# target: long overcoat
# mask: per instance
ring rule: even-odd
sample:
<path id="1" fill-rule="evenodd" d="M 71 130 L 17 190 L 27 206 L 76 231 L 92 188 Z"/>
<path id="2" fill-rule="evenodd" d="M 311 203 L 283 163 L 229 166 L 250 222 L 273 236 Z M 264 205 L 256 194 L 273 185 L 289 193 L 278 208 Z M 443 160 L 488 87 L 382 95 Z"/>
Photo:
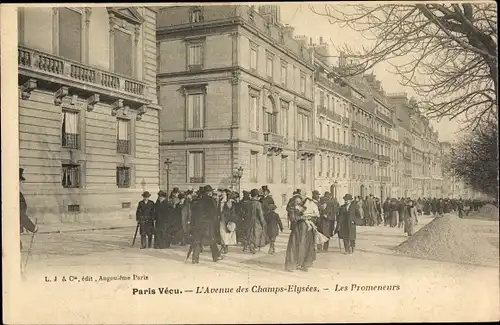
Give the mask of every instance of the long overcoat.
<path id="1" fill-rule="evenodd" d="M 345 204 L 340 207 L 339 219 L 338 226 L 338 235 L 340 239 L 356 240 L 356 220 L 361 217 L 360 215 L 359 208 L 355 202 L 351 202 L 349 207 Z"/>
<path id="2" fill-rule="evenodd" d="M 23 231 L 24 228 L 31 232 L 35 231 L 35 225 L 27 215 L 27 211 L 28 207 L 25 199 L 22 193 L 20 191 L 20 232 L 24 232 Z"/>
<path id="3" fill-rule="evenodd" d="M 143 236 L 145 235 L 150 236 L 154 234 L 154 212 L 155 204 L 152 200 L 148 200 L 146 204 L 142 199 L 138 204 L 136 212 L 136 220 L 140 226 L 140 235 Z"/>
<path id="4" fill-rule="evenodd" d="M 168 246 L 168 242 L 167 238 L 168 234 L 168 228 L 169 220 L 172 216 L 173 207 L 166 199 L 161 202 L 159 201 L 155 203 L 154 215 L 155 225 L 155 243 L 158 248 L 165 248 Z"/>
<path id="5" fill-rule="evenodd" d="M 264 247 L 267 243 L 266 224 L 261 204 L 258 200 L 251 199 L 251 200 L 247 202 L 245 206 L 246 210 L 245 214 L 246 222 L 246 239 L 248 244 L 252 244 L 256 247 Z"/>
<path id="6" fill-rule="evenodd" d="M 208 196 L 201 196 L 191 202 L 191 230 L 194 244 L 199 243 L 205 246 L 213 244 L 219 239 L 219 226 L 217 208 L 215 200 Z"/>

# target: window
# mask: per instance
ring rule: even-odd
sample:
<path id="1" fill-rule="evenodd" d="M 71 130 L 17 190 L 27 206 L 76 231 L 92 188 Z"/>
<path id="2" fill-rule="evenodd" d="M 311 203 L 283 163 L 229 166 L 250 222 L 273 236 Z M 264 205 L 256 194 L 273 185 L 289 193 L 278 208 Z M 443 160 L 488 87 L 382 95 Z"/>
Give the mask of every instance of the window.
<path id="1" fill-rule="evenodd" d="M 281 111 L 282 125 L 282 135 L 286 138 L 288 138 L 289 126 L 288 122 L 289 116 L 289 103 L 284 101 L 281 101 L 282 113 Z"/>
<path id="2" fill-rule="evenodd" d="M 188 69 L 190 70 L 194 69 L 198 69 L 202 67 L 203 59 L 203 51 L 202 44 L 200 43 L 196 43 L 194 44 L 190 44 L 188 47 Z"/>
<path id="3" fill-rule="evenodd" d="M 252 96 L 250 98 L 250 122 L 251 130 L 253 131 L 257 131 L 258 129 L 258 97 Z"/>
<path id="4" fill-rule="evenodd" d="M 288 175 L 288 157 L 286 156 L 282 156 L 281 159 L 281 177 L 282 183 L 287 183 Z"/>
<path id="5" fill-rule="evenodd" d="M 300 160 L 300 171 L 301 181 L 304 185 L 305 184 L 307 180 L 306 176 L 307 170 L 307 161 L 305 159 L 301 159 L 303 160 Z"/>
<path id="6" fill-rule="evenodd" d="M 65 188 L 76 188 L 80 187 L 80 166 L 75 164 L 62 164 L 62 186 Z"/>
<path id="7" fill-rule="evenodd" d="M 130 154 L 130 141 L 129 139 L 130 135 L 130 121 L 128 120 L 122 119 L 118 119 L 117 122 L 117 152 L 121 154 Z"/>
<path id="8" fill-rule="evenodd" d="M 189 183 L 204 183 L 204 152 L 200 151 L 198 152 L 189 152 L 188 157 L 188 173 Z"/>
<path id="9" fill-rule="evenodd" d="M 273 133 L 277 134 L 277 114 L 275 113 L 265 112 L 266 124 L 266 132 Z"/>
<path id="10" fill-rule="evenodd" d="M 323 156 L 321 155 L 319 155 L 318 164 L 318 176 L 322 176 L 323 166 Z"/>
<path id="11" fill-rule="evenodd" d="M 200 8 L 194 8 L 190 13 L 190 21 L 191 23 L 195 23 L 202 22 L 203 20 L 203 18 L 202 13 Z"/>
<path id="12" fill-rule="evenodd" d="M 331 157 L 329 156 L 327 156 L 327 161 L 326 176 L 327 178 L 330 174 L 331 168 Z"/>
<path id="13" fill-rule="evenodd" d="M 299 114 L 299 140 L 303 140 L 305 141 L 309 140 L 309 118 L 307 115 L 303 114 Z"/>
<path id="14" fill-rule="evenodd" d="M 257 66 L 258 50 L 257 48 L 251 48 L 250 57 L 250 66 L 251 70 L 255 71 L 257 70 Z"/>
<path id="15" fill-rule="evenodd" d="M 343 142 L 346 146 L 347 144 L 347 134 L 345 129 L 344 132 L 343 138 L 344 142 Z"/>
<path id="16" fill-rule="evenodd" d="M 258 152 L 252 151 L 251 150 L 250 157 L 250 178 L 251 182 L 257 182 L 258 159 Z"/>
<path id="17" fill-rule="evenodd" d="M 267 182 L 272 183 L 273 183 L 274 168 L 273 163 L 273 155 L 267 155 L 266 158 L 266 176 Z"/>
<path id="18" fill-rule="evenodd" d="M 114 72 L 120 74 L 128 76 L 133 76 L 133 62 L 132 58 L 133 50 L 133 45 L 132 34 L 117 28 L 115 28 L 114 33 Z"/>
<path id="19" fill-rule="evenodd" d="M 286 62 L 282 62 L 281 65 L 281 83 L 283 86 L 287 86 L 287 64 Z"/>
<path id="20" fill-rule="evenodd" d="M 58 36 L 59 52 L 59 56 L 72 60 L 80 62 L 82 61 L 82 15 L 80 12 L 67 8 L 59 8 Z"/>
<path id="21" fill-rule="evenodd" d="M 337 158 L 333 157 L 332 162 L 332 177 L 336 176 L 335 175 L 335 168 L 336 170 L 335 163 L 335 159 Z"/>
<path id="22" fill-rule="evenodd" d="M 116 184 L 118 188 L 129 188 L 130 186 L 130 168 L 128 167 L 117 167 L 116 170 Z"/>
<path id="23" fill-rule="evenodd" d="M 337 157 L 337 168 L 338 166 L 337 174 L 337 178 L 339 176 L 340 172 L 340 158 Z"/>
<path id="24" fill-rule="evenodd" d="M 323 137 L 323 124 L 320 120 L 319 125 L 319 138 L 322 139 Z"/>
<path id="25" fill-rule="evenodd" d="M 79 120 L 79 116 L 78 112 L 68 111 L 63 111 L 62 114 L 62 147 L 72 149 L 79 149 L 79 134 L 78 130 Z"/>
<path id="26" fill-rule="evenodd" d="M 319 104 L 321 108 L 324 108 L 325 104 L 324 101 L 325 103 L 325 95 L 323 91 L 321 89 L 319 92 Z"/>
<path id="27" fill-rule="evenodd" d="M 271 54 L 267 54 L 266 63 L 266 74 L 269 79 L 272 79 L 273 77 L 273 59 L 274 59 L 272 55 Z"/>
<path id="28" fill-rule="evenodd" d="M 305 95 L 306 91 L 306 80 L 305 75 L 301 73 L 300 80 L 300 91 L 302 95 Z"/>
<path id="29" fill-rule="evenodd" d="M 204 129 L 204 94 L 189 94 L 187 98 L 188 104 L 187 120 L 188 124 L 187 126 L 189 130 L 196 129 Z"/>

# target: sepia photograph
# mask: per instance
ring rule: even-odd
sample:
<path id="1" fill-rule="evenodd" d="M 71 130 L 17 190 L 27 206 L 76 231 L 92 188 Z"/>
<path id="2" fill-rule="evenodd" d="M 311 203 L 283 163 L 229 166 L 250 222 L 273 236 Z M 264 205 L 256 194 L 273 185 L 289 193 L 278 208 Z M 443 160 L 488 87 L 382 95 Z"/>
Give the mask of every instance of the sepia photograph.
<path id="1" fill-rule="evenodd" d="M 500 321 L 497 3 L 492 1 L 297 2 L 38 4 L 1 4 L 2 251 L 4 324 L 184 324 L 408 322 L 469 322 Z"/>

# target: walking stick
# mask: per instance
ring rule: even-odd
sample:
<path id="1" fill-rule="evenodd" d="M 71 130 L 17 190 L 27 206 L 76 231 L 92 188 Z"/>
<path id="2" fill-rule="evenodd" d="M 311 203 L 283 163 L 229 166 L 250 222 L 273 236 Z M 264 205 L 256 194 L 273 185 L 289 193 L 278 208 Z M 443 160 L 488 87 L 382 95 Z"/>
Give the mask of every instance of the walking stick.
<path id="1" fill-rule="evenodd" d="M 26 260 L 23 269 L 25 273 L 26 271 L 26 269 L 29 258 L 31 254 L 32 245 L 33 245 L 34 238 L 36 231 L 32 233 L 30 244 L 28 251 Z M 37 219 L 38 221 L 37 217 L 35 220 L 34 227 L 35 225 L 34 230 L 37 230 Z"/>
<path id="2" fill-rule="evenodd" d="M 135 232 L 132 243 L 131 247 L 133 248 L 134 245 L 136 240 L 137 235 L 139 228 L 139 222 L 138 222 L 136 227 Z"/>

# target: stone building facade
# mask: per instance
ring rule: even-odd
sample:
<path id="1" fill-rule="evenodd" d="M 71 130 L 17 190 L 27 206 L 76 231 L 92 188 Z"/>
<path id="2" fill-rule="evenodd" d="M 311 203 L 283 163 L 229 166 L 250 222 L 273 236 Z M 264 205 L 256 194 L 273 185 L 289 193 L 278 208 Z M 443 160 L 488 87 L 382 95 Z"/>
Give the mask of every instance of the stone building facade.
<path id="1" fill-rule="evenodd" d="M 222 6 L 184 7 L 164 7 L 158 13 L 157 35 L 159 62 L 158 80 L 159 88 L 159 101 L 163 108 L 160 117 L 160 160 L 172 159 L 169 175 L 169 187 L 194 188 L 207 184 L 220 188 L 250 189 L 268 185 L 278 206 L 284 206 L 296 187 L 310 192 L 314 185 L 313 157 L 316 151 L 313 127 L 313 76 L 314 68 L 310 49 L 294 39 L 288 28 L 279 22 L 279 9 L 275 6 L 261 6 L 257 9 L 243 5 L 226 5 Z M 167 186 L 166 170 L 161 171 L 161 185 Z M 239 167 L 243 168 L 241 180 L 234 176 Z"/>
<path id="2" fill-rule="evenodd" d="M 20 167 L 25 169 L 26 181 L 24 191 L 31 215 L 41 223 L 110 218 L 131 218 L 142 190 L 157 191 L 159 176 L 158 149 L 159 107 L 156 94 L 156 45 L 155 40 L 156 10 L 146 7 L 123 8 L 99 7 L 31 7 L 18 9 L 19 126 Z"/>

